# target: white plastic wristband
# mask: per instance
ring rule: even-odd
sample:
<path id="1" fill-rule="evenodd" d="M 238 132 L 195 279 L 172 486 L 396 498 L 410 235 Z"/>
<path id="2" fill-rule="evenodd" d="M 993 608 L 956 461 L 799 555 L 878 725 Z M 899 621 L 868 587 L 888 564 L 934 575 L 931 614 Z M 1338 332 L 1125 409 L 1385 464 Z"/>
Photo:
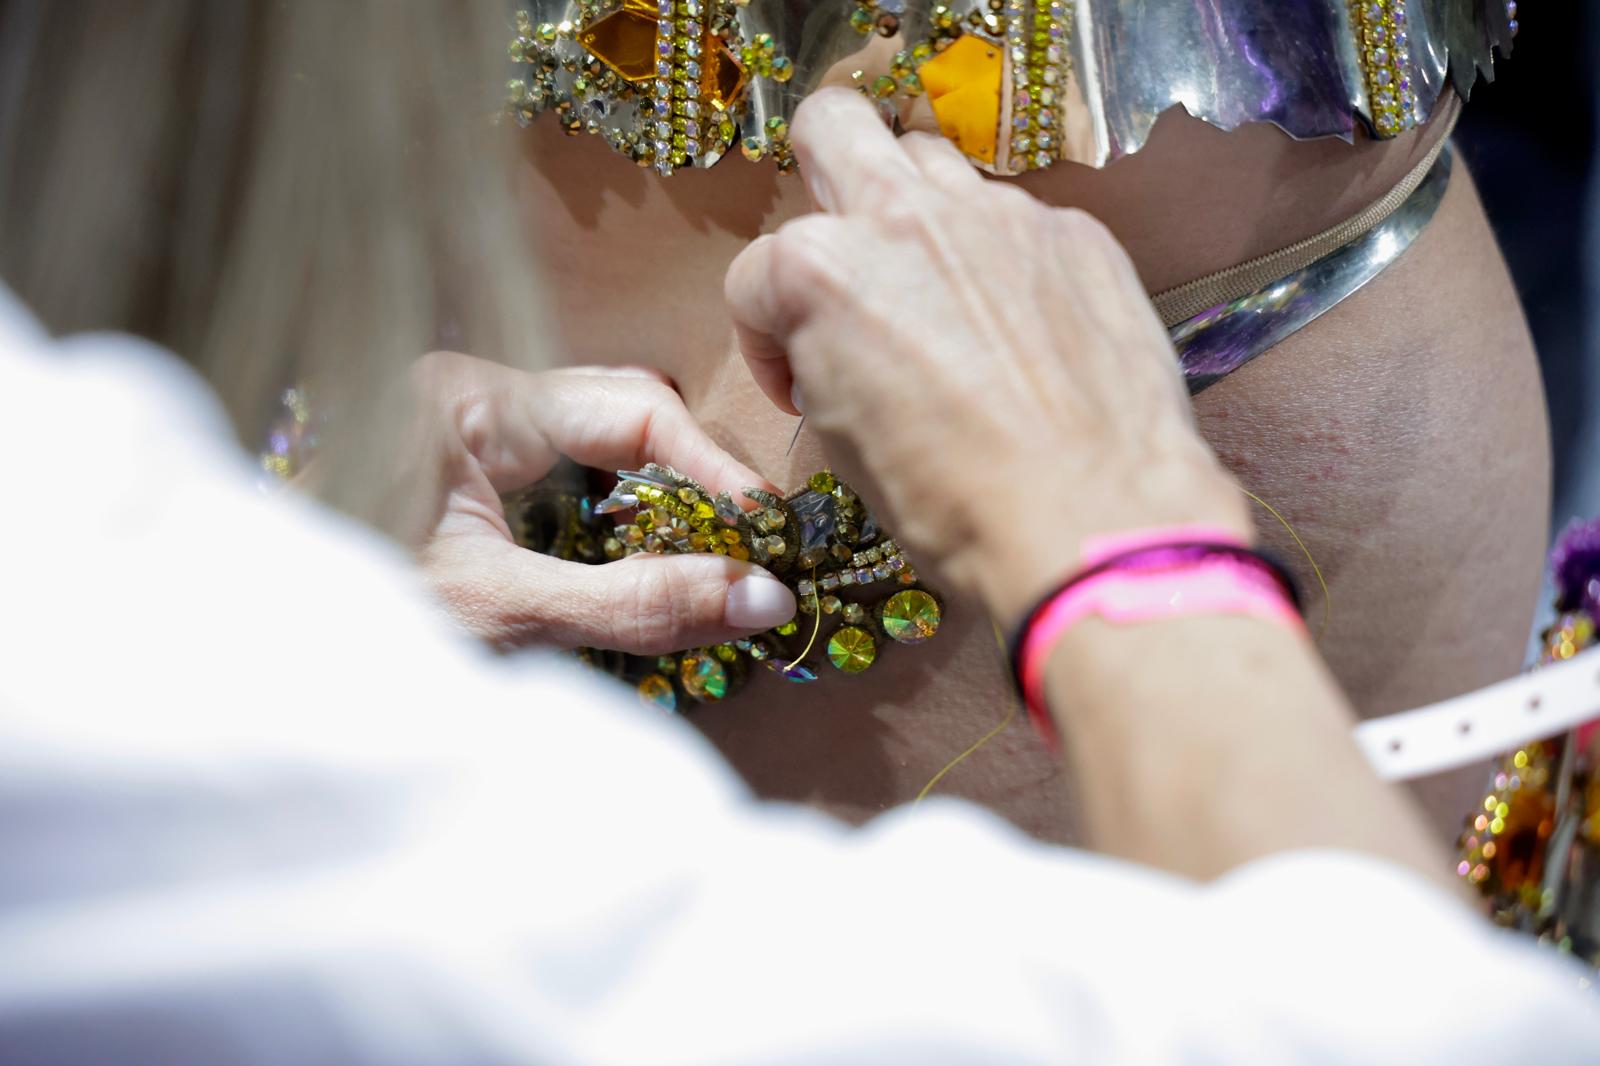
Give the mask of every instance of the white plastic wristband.
<path id="1" fill-rule="evenodd" d="M 1361 723 L 1353 730 L 1356 739 L 1380 777 L 1392 780 L 1408 780 L 1480 762 L 1515 749 L 1530 741 L 1560 734 L 1600 716 L 1600 647 L 1569 659 L 1456 698 Z"/>

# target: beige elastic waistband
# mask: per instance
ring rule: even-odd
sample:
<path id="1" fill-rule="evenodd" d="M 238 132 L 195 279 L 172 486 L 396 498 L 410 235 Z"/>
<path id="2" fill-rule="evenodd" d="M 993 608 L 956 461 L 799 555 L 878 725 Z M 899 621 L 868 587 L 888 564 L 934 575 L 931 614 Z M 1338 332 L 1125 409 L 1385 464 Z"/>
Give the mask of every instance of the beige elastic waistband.
<path id="1" fill-rule="evenodd" d="M 1322 232 L 1285 247 L 1159 293 L 1151 299 L 1168 329 L 1209 309 L 1247 296 L 1347 245 L 1382 223 L 1411 196 L 1435 163 L 1447 143 L 1461 109 L 1457 102 L 1442 119 L 1446 124 L 1444 132 L 1427 154 L 1392 190 L 1358 214 Z"/>

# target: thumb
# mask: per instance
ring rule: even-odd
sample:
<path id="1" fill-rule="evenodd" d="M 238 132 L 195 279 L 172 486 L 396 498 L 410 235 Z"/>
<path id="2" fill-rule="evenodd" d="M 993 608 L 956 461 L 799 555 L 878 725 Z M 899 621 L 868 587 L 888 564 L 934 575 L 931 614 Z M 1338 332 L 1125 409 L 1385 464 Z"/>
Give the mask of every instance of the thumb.
<path id="1" fill-rule="evenodd" d="M 448 547 L 437 544 L 426 564 L 435 589 L 459 620 L 476 634 L 496 644 L 602 648 L 642 655 L 655 655 L 725 642 L 769 629 L 794 618 L 797 603 L 789 589 L 762 568 L 715 555 L 637 555 L 601 566 L 562 561 L 505 543 L 489 551 L 480 540 L 461 558 L 451 561 Z"/>

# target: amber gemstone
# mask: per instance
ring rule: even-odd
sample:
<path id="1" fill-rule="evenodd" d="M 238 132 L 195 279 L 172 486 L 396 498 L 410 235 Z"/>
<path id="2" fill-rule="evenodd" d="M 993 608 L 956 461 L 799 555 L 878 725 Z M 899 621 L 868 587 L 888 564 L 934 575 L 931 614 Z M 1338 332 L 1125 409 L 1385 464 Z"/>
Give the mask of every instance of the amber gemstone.
<path id="1" fill-rule="evenodd" d="M 1001 89 L 1003 61 L 999 47 L 974 36 L 965 35 L 921 65 L 918 75 L 943 134 L 970 158 L 991 164 L 995 161 L 1001 110 Z"/>
<path id="2" fill-rule="evenodd" d="M 739 100 L 744 90 L 745 70 L 722 37 L 708 33 L 703 42 L 704 61 L 702 65 L 701 92 L 703 99 L 719 112 L 725 111 Z"/>
<path id="3" fill-rule="evenodd" d="M 656 5 L 648 0 L 624 0 L 623 8 L 595 22 L 579 34 L 579 41 L 585 49 L 627 81 L 637 84 L 655 78 L 657 28 Z"/>

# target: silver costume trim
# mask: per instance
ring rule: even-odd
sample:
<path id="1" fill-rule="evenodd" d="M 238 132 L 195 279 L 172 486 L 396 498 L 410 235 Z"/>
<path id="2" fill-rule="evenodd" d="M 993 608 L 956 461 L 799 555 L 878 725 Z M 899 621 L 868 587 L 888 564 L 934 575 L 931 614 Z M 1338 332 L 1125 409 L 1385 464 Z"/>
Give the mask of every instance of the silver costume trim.
<path id="1" fill-rule="evenodd" d="M 1427 227 L 1447 191 L 1453 167 L 1453 153 L 1447 146 L 1416 190 L 1382 222 L 1351 243 L 1243 298 L 1218 306 L 1173 327 L 1170 332 L 1190 393 L 1198 393 L 1328 312 L 1388 268 Z"/>
<path id="2" fill-rule="evenodd" d="M 1057 92 L 1060 135 L 1052 153 L 1056 159 L 1099 166 L 1142 148 L 1158 116 L 1175 106 L 1225 131 L 1252 122 L 1271 122 L 1295 138 L 1337 137 L 1352 141 L 1357 123 L 1374 130 L 1374 109 L 1357 44 L 1357 7 L 1340 0 L 1063 0 L 1071 27 Z M 769 33 L 794 66 L 787 83 L 751 75 L 736 117 L 740 138 L 761 138 L 769 118 L 791 119 L 800 101 L 824 85 L 869 86 L 889 70 L 896 54 L 931 39 L 937 0 L 877 0 L 872 10 L 891 14 L 899 26 L 889 38 L 852 28 L 850 17 L 862 7 L 856 0 L 751 0 L 746 6 L 728 6 L 738 45 Z M 1493 50 L 1510 55 L 1516 9 L 1504 0 L 1382 0 L 1407 16 L 1409 76 L 1415 122 L 1425 122 L 1449 84 L 1465 98 L 1479 74 L 1493 80 Z M 613 137 L 633 128 L 635 109 L 578 101 L 586 127 Z M 586 24 L 585 5 L 573 0 L 529 0 L 512 6 L 530 12 L 534 22 Z M 910 128 L 933 128 L 931 111 L 921 99 L 898 93 L 892 98 Z M 988 0 L 944 0 L 958 21 L 990 12 Z M 584 59 L 578 43 L 563 39 L 557 51 L 564 59 Z M 560 77 L 557 101 L 543 101 L 540 110 L 568 98 L 572 77 Z M 588 4 L 590 15 L 620 8 L 620 0 Z M 722 157 L 713 151 L 692 163 L 708 167 Z"/>

